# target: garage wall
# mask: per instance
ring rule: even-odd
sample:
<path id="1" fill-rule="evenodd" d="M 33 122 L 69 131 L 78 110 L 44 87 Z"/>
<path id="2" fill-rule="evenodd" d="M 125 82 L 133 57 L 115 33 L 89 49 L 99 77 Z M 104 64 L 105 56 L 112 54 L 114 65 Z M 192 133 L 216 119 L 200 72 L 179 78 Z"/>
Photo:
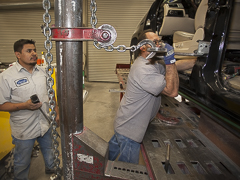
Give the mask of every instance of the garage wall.
<path id="1" fill-rule="evenodd" d="M 124 0 L 118 1 L 100 0 L 96 0 L 97 6 L 97 10 L 96 14 L 98 21 L 96 26 L 97 28 L 103 24 L 109 24 L 113 26 L 117 32 L 117 39 L 113 46 L 121 45 L 130 46 L 131 37 L 135 30 L 138 24 L 142 19 L 149 9 L 154 1 L 155 0 Z M 103 49 L 99 50 L 94 47 L 91 40 L 88 44 L 88 52 L 87 56 L 88 62 L 88 81 L 96 81 L 117 82 L 117 77 L 115 73 L 115 68 L 116 64 L 125 63 L 129 64 L 130 58 L 129 51 L 122 53 L 115 51 L 111 52 L 107 52 Z M 90 9 L 88 12 L 88 20 L 90 19 L 91 15 Z M 91 27 L 90 21 L 88 21 L 88 27 Z M 88 8 L 91 1 L 88 0 Z"/>
<path id="2" fill-rule="evenodd" d="M 43 14 L 46 12 L 40 7 L 38 8 L 16 9 L 17 8 L 9 9 L 1 9 L 0 12 L 0 62 L 15 62 L 16 58 L 13 51 L 13 46 L 14 42 L 20 39 L 32 39 L 36 41 L 36 45 L 38 56 L 38 58 L 41 58 L 41 51 L 46 52 L 44 45 L 45 37 L 41 31 L 40 26 L 44 24 L 43 19 Z M 54 11 L 52 7 L 50 11 L 51 19 L 51 24 L 55 24 L 54 15 Z M 53 43 L 53 48 L 51 51 L 54 57 L 54 62 L 56 62 L 55 57 L 55 43 Z"/>

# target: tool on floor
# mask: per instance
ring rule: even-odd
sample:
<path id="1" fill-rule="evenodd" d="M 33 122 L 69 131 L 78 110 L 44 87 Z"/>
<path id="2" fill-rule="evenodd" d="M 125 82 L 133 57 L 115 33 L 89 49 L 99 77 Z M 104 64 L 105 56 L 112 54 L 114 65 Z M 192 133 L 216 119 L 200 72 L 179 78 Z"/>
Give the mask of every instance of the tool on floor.
<path id="1" fill-rule="evenodd" d="M 170 143 L 167 143 L 167 152 L 166 156 L 165 165 L 164 167 L 167 174 L 169 172 L 169 168 L 170 162 L 169 164 L 170 158 Z"/>
<path id="2" fill-rule="evenodd" d="M 125 92 L 125 90 L 121 89 L 109 89 L 109 92 Z"/>

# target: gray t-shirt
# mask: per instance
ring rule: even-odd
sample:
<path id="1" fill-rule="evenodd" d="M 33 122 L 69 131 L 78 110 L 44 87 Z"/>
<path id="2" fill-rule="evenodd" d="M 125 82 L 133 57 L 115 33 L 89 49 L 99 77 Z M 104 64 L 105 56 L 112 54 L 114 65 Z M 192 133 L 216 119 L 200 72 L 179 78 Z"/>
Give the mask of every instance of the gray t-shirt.
<path id="1" fill-rule="evenodd" d="M 155 117 L 160 107 L 161 102 L 161 98 L 160 94 L 166 85 L 165 76 L 165 69 L 163 65 L 159 64 L 147 64 L 150 62 L 141 56 L 139 56 L 131 67 L 127 83 L 126 91 L 121 101 L 120 106 L 117 112 L 115 120 L 115 131 L 137 142 L 142 142 L 145 133 L 148 125 L 151 119 Z"/>
<path id="2" fill-rule="evenodd" d="M 36 65 L 31 74 L 17 62 L 16 64 L 4 71 L 0 75 L 0 104 L 4 104 L 6 102 L 16 103 L 20 103 L 25 102 L 30 99 L 30 96 L 37 94 L 39 99 L 42 103 L 42 109 L 45 113 L 49 112 L 48 98 L 46 81 L 47 75 L 44 69 Z M 49 128 L 49 124 L 40 111 L 40 110 L 20 110 L 18 111 L 10 112 L 10 123 L 12 134 L 15 138 L 23 140 L 32 139 L 37 137 L 42 136 L 47 132 Z"/>

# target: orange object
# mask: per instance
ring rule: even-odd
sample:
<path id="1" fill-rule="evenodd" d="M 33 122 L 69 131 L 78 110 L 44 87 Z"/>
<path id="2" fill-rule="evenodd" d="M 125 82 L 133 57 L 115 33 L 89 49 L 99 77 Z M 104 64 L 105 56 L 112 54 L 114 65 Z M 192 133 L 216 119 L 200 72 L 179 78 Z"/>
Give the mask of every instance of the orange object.
<path id="1" fill-rule="evenodd" d="M 37 59 L 37 64 L 40 65 L 41 63 L 41 59 Z"/>
<path id="2" fill-rule="evenodd" d="M 37 59 L 37 63 L 38 65 L 43 64 L 44 60 L 42 59 Z"/>

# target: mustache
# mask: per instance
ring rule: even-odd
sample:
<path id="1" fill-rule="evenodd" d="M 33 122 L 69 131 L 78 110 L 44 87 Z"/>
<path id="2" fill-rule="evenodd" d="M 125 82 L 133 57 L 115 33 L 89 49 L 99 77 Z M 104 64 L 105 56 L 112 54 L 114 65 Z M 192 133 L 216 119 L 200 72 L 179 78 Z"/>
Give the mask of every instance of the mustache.
<path id="1" fill-rule="evenodd" d="M 38 56 L 31 56 L 31 59 L 38 59 Z"/>

